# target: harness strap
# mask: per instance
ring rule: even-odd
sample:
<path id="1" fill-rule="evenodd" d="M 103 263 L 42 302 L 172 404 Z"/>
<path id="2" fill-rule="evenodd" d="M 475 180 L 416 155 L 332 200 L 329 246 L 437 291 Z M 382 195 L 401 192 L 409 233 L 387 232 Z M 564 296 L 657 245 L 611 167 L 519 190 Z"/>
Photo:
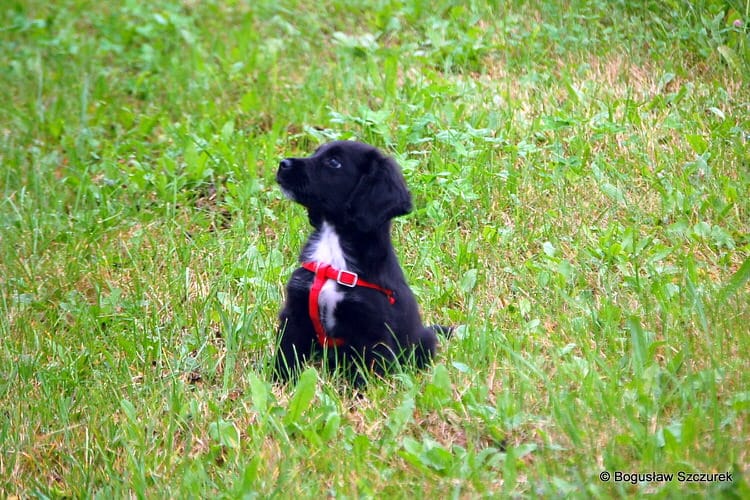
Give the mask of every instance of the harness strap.
<path id="1" fill-rule="evenodd" d="M 319 344 L 324 347 L 337 347 L 344 344 L 344 339 L 331 337 L 327 335 L 320 316 L 319 303 L 319 297 L 324 284 L 329 280 L 335 280 L 338 284 L 352 288 L 358 286 L 373 289 L 386 295 L 390 304 L 394 304 L 396 299 L 393 291 L 363 280 L 355 273 L 343 270 L 339 270 L 329 265 L 318 262 L 309 261 L 301 264 L 303 268 L 314 273 L 314 279 L 310 291 L 308 305 L 308 310 Z"/>

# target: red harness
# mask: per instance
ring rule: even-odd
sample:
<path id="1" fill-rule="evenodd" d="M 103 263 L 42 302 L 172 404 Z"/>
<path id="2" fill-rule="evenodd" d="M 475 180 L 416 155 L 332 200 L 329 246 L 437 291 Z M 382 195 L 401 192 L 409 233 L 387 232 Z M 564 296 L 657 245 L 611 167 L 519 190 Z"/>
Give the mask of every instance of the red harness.
<path id="1" fill-rule="evenodd" d="M 327 280 L 335 280 L 338 284 L 352 288 L 357 286 L 369 288 L 376 290 L 386 295 L 390 304 L 394 304 L 396 299 L 393 291 L 367 281 L 360 279 L 356 273 L 336 269 L 329 265 L 318 262 L 307 261 L 301 264 L 303 268 L 315 274 L 309 297 L 308 310 L 320 345 L 324 347 L 337 347 L 344 344 L 344 339 L 331 337 L 327 335 L 320 316 L 319 305 L 318 299 L 321 291 Z"/>

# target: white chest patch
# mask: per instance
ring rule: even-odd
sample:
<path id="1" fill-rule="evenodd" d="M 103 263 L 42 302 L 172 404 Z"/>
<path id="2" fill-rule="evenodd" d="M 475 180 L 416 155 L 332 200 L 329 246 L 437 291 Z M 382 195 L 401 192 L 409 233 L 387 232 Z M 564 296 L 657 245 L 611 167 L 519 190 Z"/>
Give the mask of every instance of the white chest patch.
<path id="1" fill-rule="evenodd" d="M 310 260 L 330 265 L 339 270 L 347 270 L 345 257 L 339 241 L 339 237 L 334 228 L 324 221 L 317 241 L 313 243 L 309 258 Z M 344 294 L 338 291 L 335 281 L 328 280 L 322 288 L 318 300 L 319 309 L 321 320 L 326 330 L 330 330 L 334 328 L 336 323 L 334 313 L 336 306 L 343 299 Z"/>
<path id="2" fill-rule="evenodd" d="M 309 260 L 311 260 L 327 264 L 341 270 L 346 270 L 346 262 L 343 251 L 340 244 L 339 237 L 334 228 L 326 222 L 323 222 L 317 241 L 313 243 L 312 250 L 309 256 Z"/>

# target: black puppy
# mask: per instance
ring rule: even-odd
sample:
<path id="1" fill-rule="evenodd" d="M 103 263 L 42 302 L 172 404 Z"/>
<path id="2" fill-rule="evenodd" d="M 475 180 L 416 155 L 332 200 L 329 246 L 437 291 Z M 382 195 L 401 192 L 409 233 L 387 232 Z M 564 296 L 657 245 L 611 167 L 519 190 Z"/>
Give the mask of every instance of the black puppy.
<path id="1" fill-rule="evenodd" d="M 390 236 L 391 218 L 409 213 L 412 208 L 411 198 L 398 165 L 371 145 L 351 141 L 339 141 L 322 145 L 311 157 L 283 159 L 275 176 L 285 195 L 305 207 L 314 230 L 303 249 L 299 260 L 302 266 L 294 271 L 288 284 L 286 302 L 280 314 L 279 344 L 274 363 L 274 375 L 279 380 L 287 380 L 298 372 L 301 362 L 324 351 L 331 365 L 341 365 L 361 383 L 362 374 L 357 367 L 382 373 L 395 363 L 413 360 L 418 367 L 423 367 L 435 354 L 437 343 L 436 332 L 449 334 L 450 328 L 423 326 L 414 296 L 407 284 L 392 245 Z"/>

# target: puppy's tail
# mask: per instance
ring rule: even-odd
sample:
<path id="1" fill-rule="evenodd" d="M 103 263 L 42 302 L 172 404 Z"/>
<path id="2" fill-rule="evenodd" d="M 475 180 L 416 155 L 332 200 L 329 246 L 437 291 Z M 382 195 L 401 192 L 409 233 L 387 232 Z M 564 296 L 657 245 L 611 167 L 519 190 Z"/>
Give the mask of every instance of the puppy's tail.
<path id="1" fill-rule="evenodd" d="M 438 335 L 440 335 L 447 339 L 450 339 L 454 331 L 454 326 L 435 325 L 431 325 L 427 327 Z"/>

